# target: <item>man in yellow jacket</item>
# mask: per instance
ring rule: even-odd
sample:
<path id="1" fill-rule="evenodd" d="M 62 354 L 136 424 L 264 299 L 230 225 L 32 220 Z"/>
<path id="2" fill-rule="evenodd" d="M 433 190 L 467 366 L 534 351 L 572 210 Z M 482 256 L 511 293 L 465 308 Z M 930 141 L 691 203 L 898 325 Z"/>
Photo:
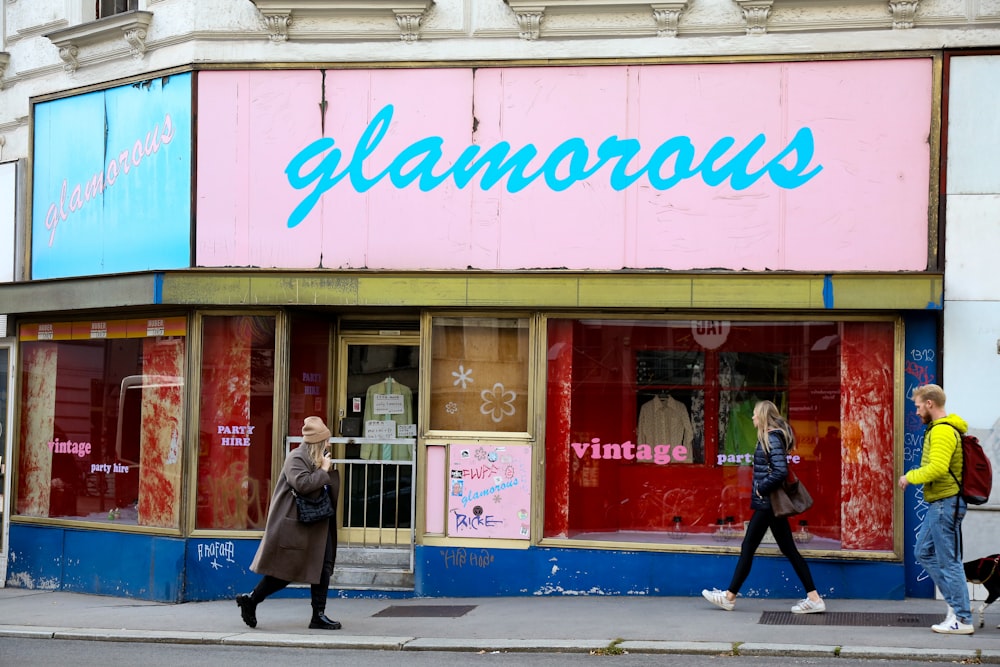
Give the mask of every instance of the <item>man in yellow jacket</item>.
<path id="1" fill-rule="evenodd" d="M 961 524 L 966 512 L 966 503 L 961 497 L 959 483 L 962 473 L 962 449 L 960 445 L 960 434 L 967 432 L 967 422 L 957 415 L 947 413 L 945 409 L 946 396 L 942 388 L 935 384 L 927 384 L 914 389 L 912 398 L 916 411 L 926 426 L 920 465 L 899 478 L 899 488 L 904 489 L 910 484 L 922 484 L 924 499 L 928 508 L 916 538 L 915 557 L 934 582 L 950 607 L 944 622 L 930 626 L 934 632 L 945 634 L 974 634 L 967 586 L 960 554 Z"/>

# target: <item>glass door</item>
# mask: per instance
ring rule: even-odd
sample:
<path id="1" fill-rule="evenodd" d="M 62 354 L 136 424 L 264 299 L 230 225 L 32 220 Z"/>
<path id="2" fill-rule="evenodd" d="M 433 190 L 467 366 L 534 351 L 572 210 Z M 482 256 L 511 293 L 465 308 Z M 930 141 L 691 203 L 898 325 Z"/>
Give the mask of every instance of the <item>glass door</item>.
<path id="1" fill-rule="evenodd" d="M 342 473 L 342 496 L 340 504 L 342 516 L 342 544 L 369 547 L 411 545 L 413 541 L 414 490 L 419 376 L 419 336 L 394 336 L 391 341 L 377 335 L 345 335 L 340 338 L 338 359 L 339 401 L 336 441 Z"/>

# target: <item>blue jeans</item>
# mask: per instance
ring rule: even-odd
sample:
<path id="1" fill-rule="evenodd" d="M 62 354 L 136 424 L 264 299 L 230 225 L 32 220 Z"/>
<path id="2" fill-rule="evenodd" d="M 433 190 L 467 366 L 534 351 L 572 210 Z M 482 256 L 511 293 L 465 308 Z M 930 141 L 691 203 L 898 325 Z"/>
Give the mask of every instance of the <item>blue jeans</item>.
<path id="1" fill-rule="evenodd" d="M 966 502 L 956 495 L 929 503 L 927 513 L 918 531 L 915 547 L 916 560 L 930 576 L 959 620 L 968 624 L 972 623 L 969 596 L 960 552 L 961 524 L 966 512 Z M 958 512 L 956 521 L 956 503 L 958 503 Z"/>

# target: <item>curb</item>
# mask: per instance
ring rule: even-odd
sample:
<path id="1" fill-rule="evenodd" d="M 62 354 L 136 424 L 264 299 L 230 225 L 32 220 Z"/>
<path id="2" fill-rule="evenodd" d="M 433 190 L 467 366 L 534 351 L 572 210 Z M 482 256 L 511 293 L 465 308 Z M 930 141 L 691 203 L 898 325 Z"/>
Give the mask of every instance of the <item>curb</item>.
<path id="1" fill-rule="evenodd" d="M 578 640 L 487 638 L 446 638 L 395 636 L 310 635 L 252 632 L 234 633 L 52 627 L 0 625 L 0 637 L 38 639 L 246 646 L 270 646 L 282 648 L 327 648 L 365 650 L 513 653 L 517 652 L 594 653 L 613 645 L 624 652 L 635 654 L 753 656 L 782 656 L 876 660 L 920 660 L 930 662 L 1000 664 L 1000 649 L 941 649 L 758 643 L 693 642 L 685 641 L 598 639 Z"/>

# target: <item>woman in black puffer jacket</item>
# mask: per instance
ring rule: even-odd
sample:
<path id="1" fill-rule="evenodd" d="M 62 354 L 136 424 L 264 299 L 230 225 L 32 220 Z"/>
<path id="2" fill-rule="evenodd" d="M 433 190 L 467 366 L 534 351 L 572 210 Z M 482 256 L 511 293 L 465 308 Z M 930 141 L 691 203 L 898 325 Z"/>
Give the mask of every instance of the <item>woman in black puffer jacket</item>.
<path id="1" fill-rule="evenodd" d="M 772 510 L 769 495 L 788 475 L 787 454 L 795 448 L 794 432 L 772 401 L 759 401 L 753 409 L 753 422 L 759 436 L 753 460 L 753 490 L 750 503 L 753 513 L 746 530 L 739 559 L 728 589 L 724 591 L 717 589 L 703 590 L 702 594 L 709 602 L 727 611 L 733 610 L 738 592 L 749 574 L 756 551 L 769 527 L 780 550 L 790 562 L 807 593 L 807 597 L 792 607 L 791 611 L 798 614 L 825 612 L 825 603 L 816 590 L 808 565 L 796 547 L 788 518 L 775 516 Z"/>

